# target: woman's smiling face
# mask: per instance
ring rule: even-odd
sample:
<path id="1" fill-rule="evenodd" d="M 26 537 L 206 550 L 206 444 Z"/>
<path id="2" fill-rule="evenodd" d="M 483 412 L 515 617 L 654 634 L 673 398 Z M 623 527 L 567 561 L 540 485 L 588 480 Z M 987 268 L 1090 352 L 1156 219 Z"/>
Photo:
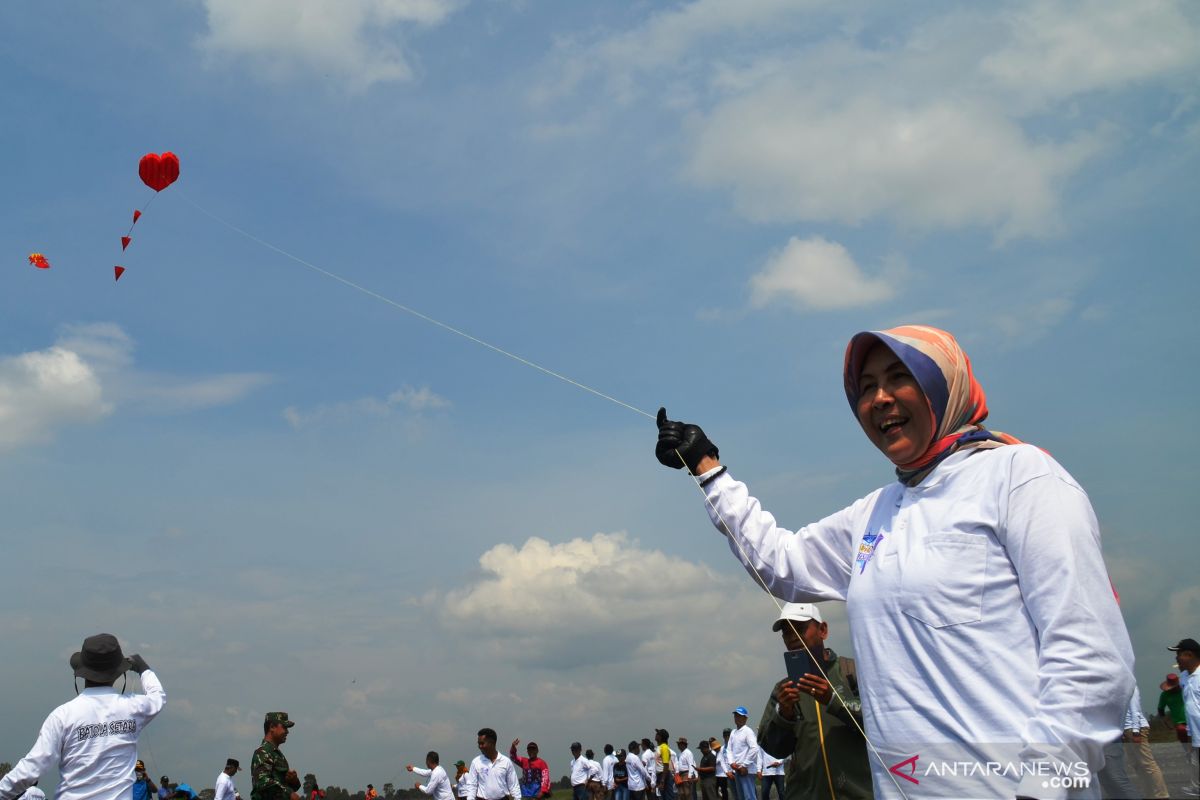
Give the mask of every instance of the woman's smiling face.
<path id="1" fill-rule="evenodd" d="M 857 417 L 869 440 L 896 465 L 908 464 L 918 459 L 927 449 L 933 438 L 933 419 L 926 396 L 909 370 L 885 344 L 877 343 L 871 349 L 864 360 L 859 377 L 859 393 L 856 403 Z"/>

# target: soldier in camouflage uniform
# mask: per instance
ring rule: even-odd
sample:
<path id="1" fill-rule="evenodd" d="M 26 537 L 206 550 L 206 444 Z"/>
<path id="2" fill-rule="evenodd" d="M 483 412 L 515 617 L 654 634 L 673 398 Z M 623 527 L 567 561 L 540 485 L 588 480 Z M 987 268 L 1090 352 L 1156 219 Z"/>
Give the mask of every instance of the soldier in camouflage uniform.
<path id="1" fill-rule="evenodd" d="M 278 747 L 286 741 L 290 729 L 295 723 L 290 721 L 286 712 L 267 712 L 264 721 L 264 738 L 260 747 L 254 752 L 251 763 L 252 783 L 251 800 L 301 800 L 295 790 L 300 789 L 300 782 L 295 771 L 290 769 L 286 758 Z"/>

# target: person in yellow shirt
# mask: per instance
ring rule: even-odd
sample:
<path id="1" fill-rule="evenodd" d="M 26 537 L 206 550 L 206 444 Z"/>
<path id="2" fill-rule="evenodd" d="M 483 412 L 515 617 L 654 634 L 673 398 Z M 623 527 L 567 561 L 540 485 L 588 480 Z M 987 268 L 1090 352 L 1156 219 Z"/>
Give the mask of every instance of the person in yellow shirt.
<path id="1" fill-rule="evenodd" d="M 675 800 L 675 788 L 672 753 L 668 743 L 669 735 L 666 729 L 657 729 L 655 733 L 655 750 L 658 764 L 657 783 L 662 800 Z"/>

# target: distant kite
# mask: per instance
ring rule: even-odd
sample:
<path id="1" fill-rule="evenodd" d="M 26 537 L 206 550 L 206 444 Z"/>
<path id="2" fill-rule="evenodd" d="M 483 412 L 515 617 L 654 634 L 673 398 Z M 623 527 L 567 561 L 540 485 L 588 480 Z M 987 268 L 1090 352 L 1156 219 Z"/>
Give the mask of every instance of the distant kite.
<path id="1" fill-rule="evenodd" d="M 35 252 L 28 255 L 28 260 L 30 264 L 39 269 L 50 269 L 51 265 L 44 254 Z"/>

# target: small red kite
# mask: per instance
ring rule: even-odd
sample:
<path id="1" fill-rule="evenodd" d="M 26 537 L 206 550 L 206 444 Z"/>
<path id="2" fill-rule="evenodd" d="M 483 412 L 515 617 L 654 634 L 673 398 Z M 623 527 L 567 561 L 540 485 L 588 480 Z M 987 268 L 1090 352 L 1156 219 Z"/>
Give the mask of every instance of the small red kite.
<path id="1" fill-rule="evenodd" d="M 43 254 L 37 252 L 29 254 L 28 259 L 29 263 L 39 269 L 50 269 L 51 265 L 47 259 Z"/>
<path id="2" fill-rule="evenodd" d="M 126 271 L 124 267 L 120 266 L 114 266 L 114 281 L 119 280 L 125 271 Z"/>

